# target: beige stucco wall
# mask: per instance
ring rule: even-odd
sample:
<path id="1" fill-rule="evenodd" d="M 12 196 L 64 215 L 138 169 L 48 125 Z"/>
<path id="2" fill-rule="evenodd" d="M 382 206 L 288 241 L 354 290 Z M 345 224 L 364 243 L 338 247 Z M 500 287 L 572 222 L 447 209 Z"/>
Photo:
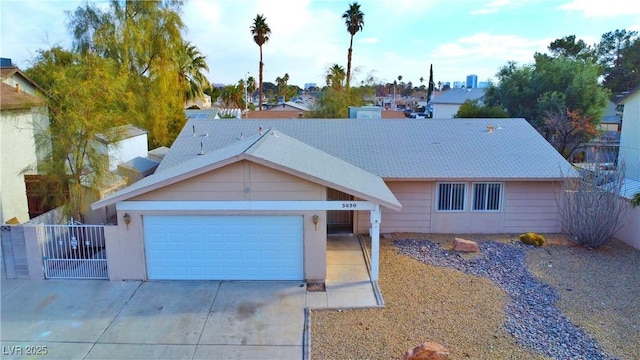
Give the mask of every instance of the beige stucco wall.
<path id="1" fill-rule="evenodd" d="M 8 220 L 15 217 L 22 223 L 29 220 L 28 207 L 24 177 L 20 172 L 28 166 L 37 167 L 37 155 L 34 138 L 34 118 L 37 114 L 28 108 L 27 110 L 4 110 L 0 114 L 0 220 L 3 224 Z M 34 174 L 34 170 L 27 173 Z"/>
<path id="2" fill-rule="evenodd" d="M 619 230 L 614 236 L 618 239 L 635 248 L 640 250 L 640 207 L 634 208 L 630 206 L 627 206 L 627 210 L 624 216 L 621 220 L 623 225 Z"/>
<path id="3" fill-rule="evenodd" d="M 625 166 L 625 176 L 632 179 L 640 180 L 640 91 L 637 91 L 624 101 L 624 105 L 621 134 L 618 163 Z"/>
<path id="4" fill-rule="evenodd" d="M 387 184 L 404 207 L 401 211 L 397 212 L 383 208 L 380 231 L 384 233 L 398 232 L 445 233 L 516 233 L 530 231 L 545 233 L 554 233 L 560 231 L 557 196 L 559 192 L 559 183 L 549 182 L 504 182 L 502 212 L 475 212 L 470 210 L 472 195 L 471 191 L 472 181 L 467 181 L 466 210 L 461 212 L 442 212 L 434 211 L 436 195 L 436 182 L 422 181 L 388 181 Z M 367 233 L 369 226 L 369 212 L 362 211 L 357 213 L 355 231 L 359 233 Z"/>
<path id="5" fill-rule="evenodd" d="M 242 161 L 184 181 L 132 199 L 152 201 L 167 200 L 209 201 L 282 200 L 326 200 L 326 187 L 247 161 Z M 127 211 L 131 218 L 128 229 L 123 220 L 124 211 L 118 211 L 118 226 L 105 230 L 110 276 L 110 280 L 135 279 L 147 279 L 144 249 L 143 222 L 146 215 L 303 215 L 304 267 L 304 276 L 306 281 L 324 281 L 326 277 L 326 211 L 182 211 L 165 210 L 161 211 Z M 318 226 L 314 225 L 312 219 L 313 215 L 319 215 Z"/>

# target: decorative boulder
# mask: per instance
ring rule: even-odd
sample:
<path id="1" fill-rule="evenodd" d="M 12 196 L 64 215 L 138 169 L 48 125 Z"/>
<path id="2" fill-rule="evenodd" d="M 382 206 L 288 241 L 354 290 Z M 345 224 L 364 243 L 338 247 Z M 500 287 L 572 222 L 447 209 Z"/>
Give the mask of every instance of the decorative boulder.
<path id="1" fill-rule="evenodd" d="M 445 360 L 449 359 L 449 352 L 447 348 L 440 344 L 433 342 L 426 342 L 419 345 L 412 349 L 406 351 L 403 357 L 403 360 Z"/>
<path id="2" fill-rule="evenodd" d="M 462 252 L 478 252 L 479 248 L 476 242 L 459 238 L 455 238 L 453 242 L 454 248 L 455 251 Z"/>

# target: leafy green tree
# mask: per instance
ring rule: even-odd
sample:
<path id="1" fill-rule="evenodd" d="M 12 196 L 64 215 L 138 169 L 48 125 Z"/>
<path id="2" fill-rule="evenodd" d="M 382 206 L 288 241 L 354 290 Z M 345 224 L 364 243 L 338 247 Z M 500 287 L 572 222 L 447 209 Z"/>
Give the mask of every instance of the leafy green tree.
<path id="1" fill-rule="evenodd" d="M 542 113 L 547 110 L 551 103 L 542 101 L 543 95 L 554 92 L 564 95 L 556 98 L 555 108 L 565 108 L 570 111 L 579 111 L 583 116 L 590 117 L 597 121 L 601 118 L 607 102 L 608 91 L 598 84 L 599 71 L 597 66 L 589 62 L 578 61 L 563 57 L 557 58 L 551 58 L 547 56 L 536 56 L 535 65 L 526 65 L 519 68 L 512 61 L 502 68 L 497 74 L 498 82 L 490 85 L 485 96 L 486 105 L 504 107 L 512 117 L 523 117 L 538 128 L 543 122 Z"/>
<path id="2" fill-rule="evenodd" d="M 129 121 L 149 131 L 151 146 L 170 145 L 186 121 L 183 110 L 185 91 L 180 74 L 180 54 L 185 51 L 182 33 L 184 26 L 179 15 L 183 1 L 179 0 L 120 1 L 112 0 L 107 8 L 95 4 L 87 3 L 77 8 L 73 13 L 69 13 L 69 26 L 73 36 L 74 49 L 84 54 L 92 53 L 115 61 L 121 71 L 128 72 L 128 90 L 136 94 L 138 101 L 129 108 Z"/>
<path id="3" fill-rule="evenodd" d="M 346 75 L 346 87 L 349 89 L 350 85 L 352 57 L 353 39 L 357 32 L 362 31 L 364 24 L 364 13 L 360 9 L 360 5 L 356 2 L 349 5 L 349 9 L 341 16 L 345 20 L 345 24 L 350 35 L 350 45 L 348 51 L 348 57 Z"/>
<path id="4" fill-rule="evenodd" d="M 109 160 L 101 142 L 112 143 L 120 139 L 122 135 L 118 127 L 127 123 L 129 116 L 129 109 L 135 98 L 127 87 L 128 77 L 113 60 L 102 58 L 92 53 L 80 54 L 70 52 L 57 47 L 50 50 L 39 52 L 32 67 L 27 70 L 27 74 L 44 88 L 49 115 L 49 129 L 36 134 L 36 142 L 39 152 L 44 154 L 44 160 L 39 165 L 39 170 L 55 183 L 60 191 L 59 197 L 64 197 L 63 189 L 69 189 L 69 200 L 65 208 L 67 214 L 82 221 L 82 214 L 88 207 L 90 199 L 85 198 L 86 189 L 103 189 L 110 179 Z"/>
<path id="5" fill-rule="evenodd" d="M 575 138 L 582 139 L 595 135 L 590 132 L 591 126 L 597 125 L 603 114 L 608 101 L 609 91 L 601 86 L 598 81 L 599 67 L 589 61 L 577 60 L 562 56 L 555 58 L 539 54 L 535 54 L 535 65 L 526 65 L 519 68 L 511 61 L 497 73 L 498 83 L 490 85 L 485 95 L 485 103 L 489 106 L 498 106 L 506 109 L 511 117 L 522 117 L 526 119 L 551 142 L 560 129 L 564 129 L 566 124 L 562 125 L 556 121 L 549 121 L 550 115 L 556 120 L 570 121 L 572 117 L 564 116 L 568 114 L 575 114 L 582 119 L 588 119 L 590 126 L 586 126 L 580 121 L 574 123 L 576 130 L 583 132 L 580 136 L 576 135 Z M 564 148 L 555 148 L 565 156 L 569 157 Z"/>
<path id="6" fill-rule="evenodd" d="M 599 64 L 604 68 L 604 77 L 603 84 L 606 88 L 610 89 L 614 98 L 619 93 L 631 90 L 640 85 L 640 39 L 636 31 L 617 30 L 603 34 L 600 42 L 596 47 L 599 60 Z"/>
<path id="7" fill-rule="evenodd" d="M 631 200 L 631 205 L 634 207 L 640 206 L 640 192 L 634 195 Z"/>
<path id="8" fill-rule="evenodd" d="M 474 100 L 467 100 L 462 104 L 457 112 L 454 117 L 459 118 L 505 118 L 509 117 L 508 113 L 501 108 L 497 106 L 490 106 L 480 105 L 478 99 Z"/>
<path id="9" fill-rule="evenodd" d="M 569 35 L 571 36 L 566 36 L 560 39 L 555 40 L 549 44 L 548 49 L 554 57 L 567 57 L 576 60 L 588 60 L 595 61 L 596 55 L 594 50 L 582 40 L 576 40 L 576 35 Z"/>
<path id="10" fill-rule="evenodd" d="M 259 110 L 262 110 L 263 86 L 263 54 L 262 47 L 269 39 L 270 33 L 271 35 L 271 30 L 266 22 L 266 18 L 262 15 L 258 14 L 254 20 L 252 25 L 250 29 L 253 36 L 254 41 L 259 47 L 260 52 L 259 73 L 259 81 L 258 85 L 259 91 Z"/>

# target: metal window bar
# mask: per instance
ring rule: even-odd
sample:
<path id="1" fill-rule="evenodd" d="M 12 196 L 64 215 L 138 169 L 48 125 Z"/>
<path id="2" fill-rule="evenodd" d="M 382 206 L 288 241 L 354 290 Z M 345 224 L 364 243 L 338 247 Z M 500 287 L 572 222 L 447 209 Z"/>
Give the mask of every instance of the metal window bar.
<path id="1" fill-rule="evenodd" d="M 43 250 L 45 278 L 80 279 L 108 279 L 107 262 L 104 235 L 104 225 L 82 225 L 71 224 L 67 225 L 43 225 Z"/>

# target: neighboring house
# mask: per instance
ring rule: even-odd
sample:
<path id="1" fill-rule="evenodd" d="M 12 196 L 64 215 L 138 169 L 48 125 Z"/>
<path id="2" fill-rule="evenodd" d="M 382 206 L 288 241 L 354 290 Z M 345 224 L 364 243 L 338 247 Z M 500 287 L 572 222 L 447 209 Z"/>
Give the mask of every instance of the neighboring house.
<path id="1" fill-rule="evenodd" d="M 575 154 L 572 158 L 572 162 L 601 163 L 612 164 L 616 163 L 619 151 L 622 120 L 621 115 L 617 109 L 617 105 L 610 101 L 600 122 L 598 129 L 601 133 L 601 135 L 577 149 L 574 153 Z"/>
<path id="2" fill-rule="evenodd" d="M 446 233 L 519 233 L 528 231 L 551 233 L 560 232 L 558 212 L 561 179 L 574 173 L 570 164 L 523 119 L 483 119 L 405 120 L 401 122 L 374 119 L 212 120 L 190 119 L 154 174 L 93 204 L 94 209 L 116 205 L 119 225 L 106 233 L 112 279 L 324 280 L 326 276 L 326 234 L 338 231 L 371 235 L 372 280 L 377 280 L 379 232 Z"/>
<path id="3" fill-rule="evenodd" d="M 468 89 L 464 88 L 455 88 L 442 92 L 430 102 L 433 106 L 433 119 L 444 119 L 453 118 L 463 103 L 468 100 L 479 100 L 480 105 L 482 105 L 482 100 L 485 93 L 485 89 L 479 88 Z"/>
<path id="4" fill-rule="evenodd" d="M 114 142 L 110 142 L 102 136 L 98 136 L 98 151 L 108 156 L 109 160 L 109 171 L 115 171 L 118 165 L 129 161 L 137 157 L 146 157 L 148 154 L 148 142 L 147 131 L 131 125 L 124 125 L 115 129 L 119 136 L 119 140 Z"/>
<path id="5" fill-rule="evenodd" d="M 23 170 L 30 168 L 25 174 L 37 174 L 38 153 L 36 149 L 35 137 L 38 132 L 47 130 L 48 124 L 48 117 L 44 103 L 38 95 L 42 90 L 20 70 L 16 66 L 1 67 L 0 116 L 0 220 L 2 224 L 9 221 L 22 223 L 30 219 L 28 202 Z"/>
<path id="6" fill-rule="evenodd" d="M 621 190 L 621 196 L 630 199 L 637 193 L 640 193 L 640 86 L 630 92 L 617 103 L 624 106 L 620 139 L 620 148 L 618 158 L 618 166 L 623 166 L 625 173 L 625 182 Z M 640 207 L 632 208 L 630 206 L 623 220 L 623 226 L 616 234 L 617 238 L 634 247 L 640 250 Z"/>
<path id="7" fill-rule="evenodd" d="M 625 166 L 625 171 L 626 177 L 636 180 L 640 180 L 640 88 L 636 88 L 618 101 L 618 103 L 624 106 L 621 132 L 620 139 L 620 147 L 618 160 L 618 164 Z"/>
<path id="8" fill-rule="evenodd" d="M 202 98 L 199 98 L 191 100 L 185 103 L 185 109 L 190 108 L 194 106 L 196 106 L 200 109 L 209 109 L 212 107 L 212 103 L 211 96 L 204 94 Z"/>

